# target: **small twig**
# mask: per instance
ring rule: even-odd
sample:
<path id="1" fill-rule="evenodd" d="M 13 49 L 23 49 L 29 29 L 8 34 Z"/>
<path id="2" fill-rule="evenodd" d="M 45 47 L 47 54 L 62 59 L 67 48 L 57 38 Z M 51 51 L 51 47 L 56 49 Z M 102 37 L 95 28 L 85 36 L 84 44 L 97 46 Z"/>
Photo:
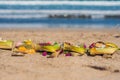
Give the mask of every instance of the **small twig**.
<path id="1" fill-rule="evenodd" d="M 120 35 L 116 35 L 118 36 L 113 36 L 116 38 L 120 38 Z"/>
<path id="2" fill-rule="evenodd" d="M 98 66 L 88 65 L 86 66 L 94 69 L 103 71 L 108 70 L 106 67 Z"/>

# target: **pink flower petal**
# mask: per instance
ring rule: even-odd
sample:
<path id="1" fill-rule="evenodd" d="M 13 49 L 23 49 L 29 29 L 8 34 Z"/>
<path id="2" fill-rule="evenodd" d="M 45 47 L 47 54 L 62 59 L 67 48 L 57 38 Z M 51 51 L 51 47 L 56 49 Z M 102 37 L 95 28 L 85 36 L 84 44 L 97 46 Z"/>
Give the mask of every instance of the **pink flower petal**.
<path id="1" fill-rule="evenodd" d="M 24 43 L 21 42 L 17 42 L 15 46 L 18 47 Z"/>
<path id="2" fill-rule="evenodd" d="M 42 55 L 43 56 L 47 56 L 47 52 L 43 52 Z"/>
<path id="3" fill-rule="evenodd" d="M 50 43 L 39 43 L 40 46 L 44 46 L 51 45 Z"/>
<path id="4" fill-rule="evenodd" d="M 71 53 L 66 53 L 65 56 L 72 56 Z"/>
<path id="5" fill-rule="evenodd" d="M 95 43 L 93 43 L 88 47 L 91 48 L 95 47 Z"/>
<path id="6" fill-rule="evenodd" d="M 47 42 L 47 44 L 51 45 L 51 42 Z"/>
<path id="7" fill-rule="evenodd" d="M 88 48 L 87 47 L 84 43 L 84 48 Z"/>

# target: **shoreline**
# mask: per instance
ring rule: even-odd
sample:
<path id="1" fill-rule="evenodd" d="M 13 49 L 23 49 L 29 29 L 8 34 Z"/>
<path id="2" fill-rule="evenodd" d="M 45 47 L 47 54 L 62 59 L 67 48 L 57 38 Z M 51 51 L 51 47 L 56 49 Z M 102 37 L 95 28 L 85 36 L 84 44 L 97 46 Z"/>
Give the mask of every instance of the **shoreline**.
<path id="1" fill-rule="evenodd" d="M 120 28 L 119 26 L 113 27 L 6 27 L 2 26 L 1 25 L 0 30 L 63 30 L 61 29 L 68 30 L 99 30 L 97 31 L 102 30 L 110 30 L 114 29 L 115 30 L 119 30 Z M 86 26 L 88 26 L 87 24 Z"/>

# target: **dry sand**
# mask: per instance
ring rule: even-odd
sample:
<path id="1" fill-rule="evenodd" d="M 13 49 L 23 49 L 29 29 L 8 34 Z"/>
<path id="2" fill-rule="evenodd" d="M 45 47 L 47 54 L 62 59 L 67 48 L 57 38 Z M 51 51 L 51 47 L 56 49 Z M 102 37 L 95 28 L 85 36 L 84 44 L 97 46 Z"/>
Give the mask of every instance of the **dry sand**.
<path id="1" fill-rule="evenodd" d="M 104 58 L 100 56 L 95 56 L 93 57 L 85 55 L 81 56 L 73 57 L 66 57 L 62 55 L 61 55 L 57 58 L 48 58 L 44 57 L 38 53 L 31 55 L 26 55 L 23 57 L 11 57 L 12 51 L 0 50 L 0 80 L 120 80 L 120 51 L 118 51 L 109 59 Z M 100 41 L 104 41 L 116 43 L 120 48 L 120 33 L 118 29 L 90 29 L 66 29 L 62 28 L 64 29 L 28 29 L 30 30 L 24 29 L 26 30 L 22 29 L 18 30 L 19 29 L 0 29 L 0 37 L 2 37 L 4 39 L 10 39 L 16 41 L 14 42 L 21 41 L 27 39 L 32 39 L 34 43 L 35 42 L 49 42 L 47 41 L 53 42 L 57 41 L 58 42 L 66 42 L 64 41 L 70 42 L 74 44 L 84 43 L 88 45 L 87 46 L 91 44 L 93 42 Z"/>

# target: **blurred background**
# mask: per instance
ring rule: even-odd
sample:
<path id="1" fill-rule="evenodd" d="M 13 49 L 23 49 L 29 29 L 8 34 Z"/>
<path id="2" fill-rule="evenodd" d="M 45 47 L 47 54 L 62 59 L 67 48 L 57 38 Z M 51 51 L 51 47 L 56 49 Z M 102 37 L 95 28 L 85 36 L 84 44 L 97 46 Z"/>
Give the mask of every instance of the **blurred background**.
<path id="1" fill-rule="evenodd" d="M 119 27 L 120 25 L 120 1 L 118 0 L 63 0 L 65 1 L 59 0 L 1 0 L 0 3 L 0 27 L 3 28 L 13 28 L 20 27 L 25 28 L 23 27 L 30 28 L 41 27 L 45 28 L 58 27 L 56 28 L 63 27 L 68 28 L 73 27 L 71 28 L 81 27 L 86 28 L 92 27 L 90 28 L 95 28 L 108 27 L 106 28 L 113 27 Z"/>

